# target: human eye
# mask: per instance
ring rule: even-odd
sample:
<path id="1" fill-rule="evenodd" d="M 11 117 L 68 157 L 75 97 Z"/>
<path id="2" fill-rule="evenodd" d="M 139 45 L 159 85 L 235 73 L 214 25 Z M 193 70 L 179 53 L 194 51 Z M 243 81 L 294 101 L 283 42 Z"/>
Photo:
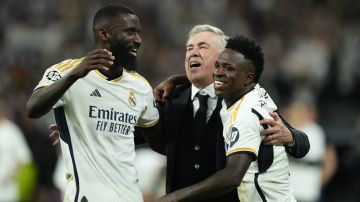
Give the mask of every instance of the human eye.
<path id="1" fill-rule="evenodd" d="M 209 46 L 207 44 L 203 43 L 204 44 L 200 44 L 199 47 L 202 48 L 208 48 Z"/>
<path id="2" fill-rule="evenodd" d="M 133 28 L 130 28 L 125 31 L 128 35 L 134 35 L 139 32 L 137 30 Z"/>
<path id="3" fill-rule="evenodd" d="M 232 65 L 228 64 L 224 64 L 223 67 L 226 71 L 230 71 L 234 70 L 234 67 Z"/>

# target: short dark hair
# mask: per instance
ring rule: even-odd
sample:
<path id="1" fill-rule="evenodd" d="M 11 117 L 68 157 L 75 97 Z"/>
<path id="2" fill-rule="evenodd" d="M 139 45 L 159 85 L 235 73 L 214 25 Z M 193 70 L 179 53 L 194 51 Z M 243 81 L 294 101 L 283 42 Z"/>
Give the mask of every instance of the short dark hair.
<path id="1" fill-rule="evenodd" d="M 93 30 L 95 31 L 96 28 L 98 24 L 99 24 L 105 19 L 110 19 L 116 17 L 120 14 L 131 14 L 136 15 L 135 11 L 126 6 L 121 4 L 116 4 L 118 5 L 108 5 L 99 9 L 96 13 L 93 19 Z"/>
<path id="2" fill-rule="evenodd" d="M 231 49 L 240 53 L 255 66 L 255 75 L 254 82 L 256 82 L 257 83 L 263 71 L 264 67 L 264 55 L 260 46 L 255 43 L 255 41 L 248 38 L 242 35 L 237 35 L 234 37 L 229 38 L 225 47 L 226 48 Z"/>

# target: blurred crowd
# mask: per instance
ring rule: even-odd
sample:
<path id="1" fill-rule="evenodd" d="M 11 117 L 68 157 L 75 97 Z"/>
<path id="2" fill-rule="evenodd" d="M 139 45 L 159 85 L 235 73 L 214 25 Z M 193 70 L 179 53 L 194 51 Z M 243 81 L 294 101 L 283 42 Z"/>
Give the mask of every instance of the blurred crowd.
<path id="1" fill-rule="evenodd" d="M 0 100 L 5 106 L 7 119 L 11 120 L 19 126 L 29 147 L 36 172 L 36 177 L 34 191 L 31 197 L 33 201 L 59 201 L 60 194 L 52 179 L 58 155 L 48 136 L 48 124 L 54 122 L 52 114 L 37 120 L 26 118 L 25 105 L 29 96 L 46 68 L 67 58 L 80 58 L 93 48 L 91 24 L 94 13 L 100 6 L 118 2 L 127 5 L 135 10 L 140 18 L 142 28 L 141 35 L 143 42 L 138 59 L 139 73 L 146 77 L 153 87 L 172 74 L 184 74 L 183 66 L 186 35 L 192 26 L 199 24 L 208 24 L 217 26 L 229 35 L 240 33 L 255 39 L 263 46 L 266 59 L 266 67 L 262 77 L 261 84 L 266 87 L 286 117 L 296 122 L 292 117 L 300 116 L 301 112 L 289 113 L 291 107 L 298 106 L 294 102 L 306 103 L 316 115 L 310 119 L 322 129 L 315 129 L 323 135 L 314 141 L 309 137 L 312 149 L 323 148 L 315 156 L 315 164 L 321 168 L 329 162 L 332 167 L 331 177 L 327 177 L 319 194 L 322 201 L 355 201 L 360 190 L 360 110 L 357 103 L 360 103 L 360 52 L 356 49 L 360 47 L 360 1 L 318 0 L 289 1 L 285 0 L 195 0 L 168 0 L 164 1 L 152 0 L 124 0 L 120 1 L 100 0 L 34 0 L 22 1 L 0 0 Z M 332 148 L 331 158 L 325 158 L 329 147 Z M 6 169 L 4 163 L 0 161 L 0 171 Z M 313 159 L 305 164 L 313 166 Z"/>

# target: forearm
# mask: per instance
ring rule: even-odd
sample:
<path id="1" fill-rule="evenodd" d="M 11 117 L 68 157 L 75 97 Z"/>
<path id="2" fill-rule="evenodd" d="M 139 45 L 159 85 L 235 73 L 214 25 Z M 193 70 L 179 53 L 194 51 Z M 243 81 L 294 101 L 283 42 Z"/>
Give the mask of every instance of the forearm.
<path id="1" fill-rule="evenodd" d="M 162 129 L 161 126 L 161 121 L 158 122 L 158 123 L 151 127 L 147 128 L 139 128 L 145 139 L 148 143 L 152 150 L 161 154 L 164 154 L 165 156 L 166 150 L 165 143 L 161 136 Z"/>
<path id="2" fill-rule="evenodd" d="M 174 85 L 177 86 L 175 85 L 180 85 L 185 84 L 190 82 L 187 77 L 187 76 L 183 74 L 184 75 L 174 75 L 169 78 Z"/>
<path id="3" fill-rule="evenodd" d="M 34 91 L 32 95 L 30 97 L 27 103 L 27 111 L 28 117 L 33 118 L 38 118 L 45 114 L 49 112 L 56 103 L 70 87 L 77 79 L 76 77 L 70 75 L 66 75 L 66 76 L 54 83 L 46 87 L 41 88 Z"/>
<path id="4" fill-rule="evenodd" d="M 189 187 L 180 190 L 175 192 L 174 193 L 178 199 L 178 201 L 199 201 L 216 197 L 226 193 L 234 189 L 239 186 L 241 180 L 234 174 L 229 173 L 224 170 L 218 172 L 209 178 L 199 183 Z"/>
<path id="5" fill-rule="evenodd" d="M 202 200 L 216 197 L 226 193 L 238 187 L 251 163 L 253 159 L 247 154 L 235 154 L 229 157 L 232 159 L 228 158 L 227 165 L 225 168 L 219 171 L 208 178 L 201 182 L 186 188 L 177 191 L 172 193 L 176 201 L 198 201 Z"/>

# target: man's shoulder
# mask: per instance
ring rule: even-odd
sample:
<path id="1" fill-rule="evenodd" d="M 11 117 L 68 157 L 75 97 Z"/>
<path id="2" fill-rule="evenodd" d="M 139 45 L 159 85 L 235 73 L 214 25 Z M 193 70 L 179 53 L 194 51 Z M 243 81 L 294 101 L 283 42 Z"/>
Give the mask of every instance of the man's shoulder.
<path id="1" fill-rule="evenodd" d="M 191 83 L 186 83 L 188 84 L 184 84 L 176 86 L 172 94 L 172 98 L 173 97 L 179 96 L 186 92 L 191 91 Z"/>
<path id="2" fill-rule="evenodd" d="M 127 78 L 131 78 L 131 81 L 136 83 L 140 85 L 142 87 L 146 87 L 152 89 L 150 84 L 147 79 L 135 71 L 132 71 L 124 69 L 124 72 L 128 75 L 130 76 Z"/>

